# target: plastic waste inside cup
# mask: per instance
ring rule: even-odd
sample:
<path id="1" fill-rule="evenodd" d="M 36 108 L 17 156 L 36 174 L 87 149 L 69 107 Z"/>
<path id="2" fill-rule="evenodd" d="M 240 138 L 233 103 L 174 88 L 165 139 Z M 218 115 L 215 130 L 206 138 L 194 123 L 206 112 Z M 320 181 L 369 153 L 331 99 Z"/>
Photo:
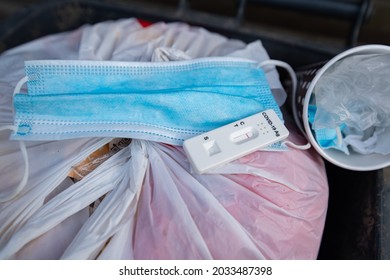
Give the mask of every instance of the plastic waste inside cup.
<path id="1" fill-rule="evenodd" d="M 390 155 L 384 155 L 375 153 L 364 155 L 351 150 L 349 155 L 335 149 L 323 149 L 317 142 L 309 121 L 309 102 L 314 91 L 316 85 L 326 71 L 336 63 L 346 57 L 361 54 L 390 54 L 390 46 L 382 45 L 364 45 L 353 48 L 347 50 L 334 57 L 325 64 L 319 64 L 308 70 L 303 72 L 302 76 L 302 80 L 298 86 L 297 93 L 293 98 L 293 112 L 295 121 L 297 125 L 305 135 L 315 149 L 323 158 L 337 166 L 350 170 L 359 171 L 368 171 L 375 170 L 390 166 Z"/>

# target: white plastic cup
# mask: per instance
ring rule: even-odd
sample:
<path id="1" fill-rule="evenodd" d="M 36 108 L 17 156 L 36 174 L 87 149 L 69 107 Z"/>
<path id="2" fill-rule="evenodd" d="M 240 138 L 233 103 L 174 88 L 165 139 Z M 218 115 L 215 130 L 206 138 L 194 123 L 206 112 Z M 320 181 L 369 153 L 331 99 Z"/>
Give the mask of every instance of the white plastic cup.
<path id="1" fill-rule="evenodd" d="M 313 66 L 305 71 L 299 73 L 299 82 L 296 95 L 292 101 L 293 102 L 292 106 L 294 118 L 297 125 L 307 138 L 318 153 L 324 158 L 335 165 L 349 170 L 362 171 L 366 171 L 377 170 L 385 167 L 390 166 L 390 155 L 373 154 L 365 155 L 350 151 L 350 156 L 341 151 L 334 149 L 324 149 L 319 146 L 311 130 L 308 118 L 308 110 L 310 98 L 317 83 L 325 72 L 330 67 L 336 62 L 348 56 L 352 56 L 358 54 L 390 54 L 390 46 L 382 45 L 363 45 L 346 50 L 325 63 L 321 63 Z"/>

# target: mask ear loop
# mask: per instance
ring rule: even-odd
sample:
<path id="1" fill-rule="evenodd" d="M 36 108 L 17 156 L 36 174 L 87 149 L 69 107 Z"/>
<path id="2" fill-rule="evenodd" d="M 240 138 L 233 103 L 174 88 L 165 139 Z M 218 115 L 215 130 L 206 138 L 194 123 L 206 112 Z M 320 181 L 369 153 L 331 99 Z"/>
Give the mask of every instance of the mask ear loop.
<path id="1" fill-rule="evenodd" d="M 11 193 L 6 195 L 0 193 L 0 203 L 9 201 L 15 198 L 25 187 L 27 183 L 29 172 L 29 165 L 27 149 L 25 144 L 23 141 L 19 141 L 19 145 L 20 149 L 25 165 L 23 176 L 17 187 L 13 189 Z M 27 77 L 25 77 L 19 81 L 16 86 L 14 90 L 13 95 L 14 96 L 20 91 L 23 85 L 23 84 L 27 82 Z M 16 126 L 12 125 L 6 125 L 0 127 L 0 131 L 9 130 L 16 132 L 17 132 L 18 128 Z M 12 108 L 12 109 L 14 113 L 14 108 Z"/>
<path id="2" fill-rule="evenodd" d="M 13 92 L 13 97 L 18 93 L 22 92 L 21 91 L 22 86 L 27 82 L 28 82 L 28 77 L 26 76 L 24 77 L 20 80 L 18 82 L 15 87 L 14 91 Z M 14 115 L 14 106 L 12 106 L 12 111 Z"/>
<path id="3" fill-rule="evenodd" d="M 292 97 L 294 101 L 295 99 L 297 87 L 297 78 L 295 72 L 291 66 L 287 63 L 282 61 L 276 60 L 271 60 L 265 60 L 258 65 L 262 68 L 267 65 L 276 66 L 283 68 L 287 71 L 290 76 L 292 84 Z M 307 144 L 303 145 L 298 145 L 290 141 L 284 141 L 283 143 L 287 144 L 286 145 L 296 149 L 302 150 L 306 150 L 311 148 L 311 144 L 308 142 Z"/>
<path id="4" fill-rule="evenodd" d="M 290 141 L 284 141 L 285 144 L 290 147 L 300 150 L 306 150 L 311 148 L 311 144 L 308 142 L 307 144 L 303 145 L 298 145 Z"/>

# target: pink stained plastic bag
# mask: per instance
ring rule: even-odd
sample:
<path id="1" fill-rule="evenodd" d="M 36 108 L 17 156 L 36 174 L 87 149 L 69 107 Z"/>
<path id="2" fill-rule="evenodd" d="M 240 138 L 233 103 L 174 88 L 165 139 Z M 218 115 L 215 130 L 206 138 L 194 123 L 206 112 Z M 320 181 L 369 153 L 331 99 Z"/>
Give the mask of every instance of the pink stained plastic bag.
<path id="1" fill-rule="evenodd" d="M 292 150 L 288 152 L 255 152 L 214 172 L 223 172 L 227 174 L 196 175 L 191 173 L 189 164 L 181 148 L 158 144 L 149 144 L 147 149 L 150 163 L 139 200 L 133 245 L 135 258 L 144 259 L 202 259 L 206 258 L 225 259 L 315 259 L 319 250 L 326 214 L 328 194 L 328 186 L 323 161 L 312 149 L 308 151 Z M 297 140 L 296 132 L 292 131 L 290 139 Z"/>

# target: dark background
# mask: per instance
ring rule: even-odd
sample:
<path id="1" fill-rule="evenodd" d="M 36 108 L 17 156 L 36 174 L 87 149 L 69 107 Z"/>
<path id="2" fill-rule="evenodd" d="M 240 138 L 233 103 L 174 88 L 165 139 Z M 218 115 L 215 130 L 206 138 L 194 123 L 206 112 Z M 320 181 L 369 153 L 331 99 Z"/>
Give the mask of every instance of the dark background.
<path id="1" fill-rule="evenodd" d="M 291 35 L 314 40 L 324 41 L 327 43 L 338 45 L 343 41 L 348 30 L 348 26 L 343 20 L 333 19 L 325 19 L 319 16 L 305 14 L 303 18 L 301 13 L 292 11 L 283 11 L 276 9 L 258 6 L 260 7 L 251 7 L 247 12 L 247 19 L 258 24 L 258 28 L 268 32 Z M 358 42 L 359 44 L 376 43 L 380 43 L 390 45 L 390 0 L 372 0 L 372 12 L 370 17 L 361 30 Z M 235 0 L 198 0 L 191 1 L 194 8 L 212 11 L 228 15 L 235 13 Z M 39 0 L 11 0 L 13 1 L 0 0 L 0 21 L 29 5 L 40 3 L 45 1 Z M 135 1 L 117 0 L 113 0 L 109 3 L 127 3 L 132 2 L 155 3 L 159 2 L 165 5 L 175 5 L 177 1 L 171 0 L 139 0 Z"/>

